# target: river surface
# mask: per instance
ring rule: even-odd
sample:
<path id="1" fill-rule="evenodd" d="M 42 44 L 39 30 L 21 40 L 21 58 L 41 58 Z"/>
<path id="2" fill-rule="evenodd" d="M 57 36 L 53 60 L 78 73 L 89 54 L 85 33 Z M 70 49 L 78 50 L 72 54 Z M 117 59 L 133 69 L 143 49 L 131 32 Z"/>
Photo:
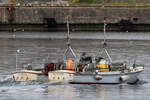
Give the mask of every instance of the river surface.
<path id="1" fill-rule="evenodd" d="M 131 85 L 127 84 L 111 85 L 75 85 L 65 83 L 39 82 L 17 82 L 13 81 L 11 74 L 13 72 L 17 69 L 18 70 L 21 68 L 22 64 L 30 63 L 34 67 L 43 67 L 44 63 L 51 62 L 56 62 L 62 60 L 66 47 L 65 40 L 66 34 L 64 33 L 41 33 L 31 32 L 33 33 L 28 32 L 20 33 L 21 32 L 13 33 L 6 33 L 1 32 L 0 35 L 0 100 L 150 100 L 150 68 L 150 33 L 107 33 L 107 49 L 111 56 L 113 61 L 117 61 L 126 62 L 129 64 L 131 64 L 136 61 L 136 63 L 140 64 L 144 64 L 146 70 L 139 75 L 140 80 L 137 84 Z M 76 53 L 78 59 L 82 52 L 87 52 L 87 54 L 93 56 L 97 54 L 98 50 L 102 50 L 103 33 L 89 32 L 80 32 L 76 33 L 71 33 L 71 43 L 72 47 Z M 20 53 L 15 52 L 20 48 Z M 107 56 L 104 53 L 103 56 Z M 17 56 L 17 61 L 15 60 Z"/>

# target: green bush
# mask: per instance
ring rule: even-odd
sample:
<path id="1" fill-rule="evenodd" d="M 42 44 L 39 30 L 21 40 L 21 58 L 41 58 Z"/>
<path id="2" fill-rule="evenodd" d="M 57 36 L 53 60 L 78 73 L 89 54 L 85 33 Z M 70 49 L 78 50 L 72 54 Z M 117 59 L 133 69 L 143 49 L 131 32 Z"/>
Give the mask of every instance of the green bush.
<path id="1" fill-rule="evenodd" d="M 95 4 L 101 2 L 103 0 L 70 0 L 70 3 L 75 4 Z"/>
<path id="2" fill-rule="evenodd" d="M 70 4 L 78 4 L 76 5 L 80 4 L 78 5 L 86 4 L 91 5 L 89 4 L 100 5 L 105 5 L 108 6 L 106 5 L 110 6 L 108 5 L 113 6 L 139 6 L 137 5 L 142 6 L 149 6 L 150 4 L 150 0 L 70 0 Z"/>

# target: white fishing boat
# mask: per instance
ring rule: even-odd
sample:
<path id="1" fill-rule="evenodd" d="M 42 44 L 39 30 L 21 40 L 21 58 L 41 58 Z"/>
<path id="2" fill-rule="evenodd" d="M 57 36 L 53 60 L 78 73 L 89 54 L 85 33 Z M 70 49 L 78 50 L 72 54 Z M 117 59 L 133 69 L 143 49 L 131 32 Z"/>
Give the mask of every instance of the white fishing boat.
<path id="1" fill-rule="evenodd" d="M 22 67 L 20 71 L 20 68 L 19 69 L 18 71 L 18 54 L 22 52 L 21 48 L 20 50 L 19 48 L 16 52 L 16 71 L 12 73 L 12 78 L 13 76 L 14 81 L 44 81 L 45 82 L 50 80 L 48 80 L 48 76 L 47 65 L 44 66 L 46 67 L 40 68 L 33 68 L 31 64 L 24 64 L 21 66 L 20 67 Z"/>
<path id="2" fill-rule="evenodd" d="M 137 65 L 135 62 L 132 66 L 124 63 L 114 63 L 111 58 L 108 52 L 107 53 L 106 44 L 107 46 L 105 39 L 105 29 L 106 25 L 104 22 L 104 44 L 103 42 L 104 48 L 102 49 L 106 54 L 110 61 L 105 61 L 105 59 L 99 55 L 99 57 L 86 57 L 84 53 L 82 57 L 81 55 L 80 61 L 77 61 L 76 59 L 76 55 L 72 48 L 70 43 L 70 39 L 69 34 L 70 36 L 69 29 L 69 24 L 67 24 L 68 29 L 68 33 L 67 38 L 68 39 L 67 44 L 67 48 L 64 54 L 66 55 L 69 49 L 74 57 L 74 60 L 66 58 L 68 59 L 64 60 L 66 61 L 66 63 L 65 67 L 62 67 L 65 69 L 49 71 L 48 76 L 50 81 L 61 82 L 67 82 L 73 84 L 111 84 L 130 83 L 136 83 L 139 79 L 138 80 L 138 75 L 144 70 L 144 66 L 140 65 Z"/>
<path id="3" fill-rule="evenodd" d="M 14 72 L 12 73 L 13 75 L 13 79 L 16 81 L 38 81 L 43 82 L 41 81 L 46 82 L 48 81 L 47 73 L 46 75 L 46 73 L 43 67 L 43 69 L 32 69 L 32 68 L 28 66 L 28 67 L 22 69 Z"/>
<path id="4" fill-rule="evenodd" d="M 17 71 L 13 73 L 13 79 L 16 81 L 37 81 L 39 78 L 39 76 L 43 75 L 41 71 L 36 71 L 30 70 L 32 71 L 28 70 L 19 70 L 21 71 Z"/>

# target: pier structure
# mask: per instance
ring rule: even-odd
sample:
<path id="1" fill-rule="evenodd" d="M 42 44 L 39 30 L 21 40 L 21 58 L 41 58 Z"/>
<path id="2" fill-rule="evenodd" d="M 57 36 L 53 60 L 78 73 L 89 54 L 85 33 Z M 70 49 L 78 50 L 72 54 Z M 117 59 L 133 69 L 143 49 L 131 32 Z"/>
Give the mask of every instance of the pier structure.
<path id="1" fill-rule="evenodd" d="M 73 6 L 65 5 L 59 6 L 55 5 L 55 6 L 48 5 L 44 4 L 46 5 L 0 5 L 0 31 L 12 31 L 10 30 L 19 31 L 61 31 L 66 30 L 65 26 L 66 22 L 65 20 L 68 15 L 69 19 L 71 31 L 96 31 L 103 30 L 103 23 L 105 18 L 106 20 L 107 26 L 107 30 L 110 31 L 150 31 L 150 7 L 148 6 Z"/>

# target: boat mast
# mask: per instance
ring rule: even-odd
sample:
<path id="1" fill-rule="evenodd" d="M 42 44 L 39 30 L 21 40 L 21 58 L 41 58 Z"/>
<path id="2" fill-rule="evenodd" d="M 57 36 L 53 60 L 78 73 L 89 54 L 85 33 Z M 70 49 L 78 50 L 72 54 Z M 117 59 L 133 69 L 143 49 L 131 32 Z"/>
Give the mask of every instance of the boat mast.
<path id="1" fill-rule="evenodd" d="M 104 30 L 103 28 L 104 34 L 104 45 L 106 42 L 106 25 L 107 25 L 105 21 L 105 18 L 104 20 Z M 106 43 L 106 45 L 107 45 L 107 44 Z"/>
<path id="2" fill-rule="evenodd" d="M 111 63 L 112 61 L 112 60 L 106 48 L 107 47 L 106 38 L 106 26 L 107 26 L 105 18 L 104 19 L 104 27 L 103 32 L 104 30 L 104 35 L 103 48 L 101 52 L 100 53 L 101 55 L 104 51 L 108 57 Z"/>
<path id="3" fill-rule="evenodd" d="M 67 55 L 69 51 L 69 49 L 76 60 L 76 55 L 74 51 L 71 46 L 70 41 L 70 34 L 69 23 L 68 16 L 67 18 L 67 40 L 66 45 L 67 43 L 67 48 L 64 54 L 65 55 L 65 59 L 67 59 Z"/>

